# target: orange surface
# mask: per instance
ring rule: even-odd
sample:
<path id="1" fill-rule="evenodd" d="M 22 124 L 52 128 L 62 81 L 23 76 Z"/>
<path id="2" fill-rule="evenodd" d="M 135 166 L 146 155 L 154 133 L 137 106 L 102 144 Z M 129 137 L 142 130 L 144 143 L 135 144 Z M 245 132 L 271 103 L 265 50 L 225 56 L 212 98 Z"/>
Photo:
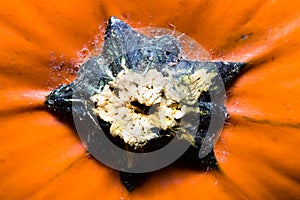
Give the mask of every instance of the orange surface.
<path id="1" fill-rule="evenodd" d="M 108 1 L 92 0 L 85 2 L 77 0 L 6 1 L 1 0 L 0 13 L 0 131 L 0 199 L 53 199 L 234 199 L 300 199 L 300 155 L 298 151 L 300 123 L 300 1 L 292 0 L 262 1 L 218 0 L 136 1 L 112 0 Z M 248 61 L 249 67 L 228 92 L 227 106 L 231 115 L 230 124 L 225 126 L 215 150 L 222 172 L 211 171 L 207 172 L 171 167 L 155 173 L 140 187 L 130 194 L 120 183 L 117 172 L 103 166 L 93 159 L 88 157 L 74 130 L 69 127 L 44 110 L 43 103 L 45 94 L 60 84 L 68 82 L 74 78 L 75 63 L 82 59 L 82 50 L 93 49 L 93 43 L 102 38 L 106 20 L 112 15 L 121 18 L 134 27 L 153 26 L 169 28 L 175 26 L 177 31 L 183 32 L 196 40 L 211 53 L 213 58 L 237 61 Z"/>

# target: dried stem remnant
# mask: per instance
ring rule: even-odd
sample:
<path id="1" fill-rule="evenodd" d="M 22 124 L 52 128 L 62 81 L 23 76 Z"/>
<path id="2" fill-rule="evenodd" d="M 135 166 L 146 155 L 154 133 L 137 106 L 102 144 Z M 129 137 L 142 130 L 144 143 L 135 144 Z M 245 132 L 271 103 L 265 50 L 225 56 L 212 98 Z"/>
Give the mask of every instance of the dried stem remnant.
<path id="1" fill-rule="evenodd" d="M 199 112 L 199 108 L 194 106 L 196 98 L 198 99 L 202 91 L 207 91 L 214 74 L 208 75 L 205 70 L 200 70 L 196 73 L 183 76 L 185 85 L 170 75 L 164 76 L 154 68 L 143 74 L 135 72 L 129 69 L 124 65 L 122 70 L 113 81 L 110 81 L 101 92 L 91 97 L 92 101 L 96 103 L 96 107 L 94 111 L 100 118 L 111 124 L 110 131 L 111 135 L 115 137 L 118 136 L 123 139 L 125 143 L 136 148 L 141 148 L 151 140 L 161 136 L 158 130 L 174 130 L 180 126 L 180 119 L 189 112 Z M 176 131 L 169 131 L 172 133 Z"/>
<path id="2" fill-rule="evenodd" d="M 63 85 L 51 92 L 47 97 L 45 102 L 49 109 L 61 115 L 72 116 L 80 129 L 80 136 L 90 152 L 96 157 L 99 152 L 110 161 L 117 156 L 116 163 L 124 168 L 134 168 L 144 161 L 139 158 L 135 160 L 123 158 L 126 156 L 118 157 L 117 150 L 106 149 L 102 136 L 106 136 L 127 150 L 138 152 L 152 152 L 164 145 L 175 137 L 179 141 L 184 143 L 188 142 L 188 149 L 185 156 L 189 156 L 189 160 L 199 162 L 204 169 L 216 168 L 217 164 L 212 148 L 214 143 L 214 138 L 219 129 L 209 129 L 211 122 L 219 122 L 223 125 L 228 112 L 223 104 L 225 99 L 223 94 L 224 88 L 231 84 L 245 65 L 245 63 L 201 60 L 195 60 L 188 56 L 180 39 L 172 34 L 160 34 L 159 36 L 149 37 L 134 30 L 128 25 L 113 16 L 109 21 L 104 40 L 103 48 L 101 53 L 90 58 L 81 65 L 77 75 L 77 79 L 67 85 Z M 120 177 L 129 191 L 135 187 L 135 176 L 130 173 L 121 173 Z M 199 152 L 208 153 L 206 157 L 199 158 Z M 214 94 L 216 98 L 212 98 L 210 94 Z"/>

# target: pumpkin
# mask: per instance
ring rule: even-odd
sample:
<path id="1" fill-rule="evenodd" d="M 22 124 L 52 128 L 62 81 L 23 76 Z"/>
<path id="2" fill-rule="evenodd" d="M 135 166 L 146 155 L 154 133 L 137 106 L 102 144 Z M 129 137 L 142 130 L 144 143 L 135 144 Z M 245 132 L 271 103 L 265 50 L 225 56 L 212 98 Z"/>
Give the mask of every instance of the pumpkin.
<path id="1" fill-rule="evenodd" d="M 169 1 L 163 0 L 155 2 L 115 0 L 107 1 L 93 0 L 83 3 L 77 0 L 33 1 L 24 2 L 16 0 L 2 2 L 0 19 L 0 63 L 1 76 L 0 95 L 1 138 L 0 143 L 0 199 L 40 199 L 44 198 L 101 199 L 176 199 L 180 198 L 227 199 L 296 199 L 300 197 L 300 157 L 298 152 L 300 113 L 300 82 L 297 73 L 300 69 L 300 17 L 300 1 L 256 1 L 246 2 L 234 0 Z M 45 110 L 44 101 L 50 90 L 63 83 L 68 83 L 73 80 L 79 63 L 100 43 L 104 28 L 104 23 L 112 14 L 137 27 L 153 26 L 169 28 L 173 27 L 198 41 L 203 47 L 209 51 L 213 59 L 224 60 L 245 61 L 249 64 L 247 69 L 228 92 L 227 107 L 231 117 L 229 123 L 225 127 L 215 148 L 215 152 L 221 171 L 202 171 L 171 166 L 152 175 L 145 184 L 129 194 L 119 181 L 118 173 L 102 165 L 87 154 L 74 129 Z"/>

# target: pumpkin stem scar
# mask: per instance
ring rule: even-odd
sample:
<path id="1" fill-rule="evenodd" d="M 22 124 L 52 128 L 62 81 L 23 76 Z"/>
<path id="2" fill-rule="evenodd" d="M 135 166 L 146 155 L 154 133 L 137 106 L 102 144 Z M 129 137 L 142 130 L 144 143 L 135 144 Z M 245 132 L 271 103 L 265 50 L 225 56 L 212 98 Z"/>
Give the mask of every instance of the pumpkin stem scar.
<path id="1" fill-rule="evenodd" d="M 110 17 L 104 38 L 103 48 L 101 53 L 90 58 L 82 64 L 78 72 L 77 77 L 72 83 L 60 86 L 47 96 L 45 103 L 49 110 L 60 116 L 71 117 L 78 120 L 79 125 L 85 127 L 85 134 L 78 133 L 83 142 L 94 157 L 102 162 L 98 155 L 99 151 L 108 152 L 112 155 L 118 155 L 117 150 L 109 149 L 101 149 L 104 141 L 98 137 L 104 135 L 116 146 L 126 152 L 123 157 L 124 162 L 117 159 L 116 163 L 121 167 L 111 167 L 121 171 L 120 178 L 130 192 L 144 179 L 140 172 L 132 172 L 145 161 L 135 157 L 133 153 L 147 154 L 163 150 L 170 146 L 175 148 L 173 152 L 179 152 L 179 157 L 188 158 L 184 161 L 194 165 L 198 162 L 197 167 L 204 170 L 218 169 L 217 161 L 213 151 L 214 140 L 220 131 L 221 127 L 211 129 L 212 125 L 217 122 L 223 126 L 228 114 L 224 103 L 225 97 L 224 88 L 229 86 L 238 76 L 245 64 L 241 62 L 190 60 L 183 47 L 181 40 L 184 36 L 176 37 L 171 34 L 163 34 L 152 37 L 139 33 L 124 22 L 114 17 Z M 87 125 L 89 120 L 91 125 Z"/>

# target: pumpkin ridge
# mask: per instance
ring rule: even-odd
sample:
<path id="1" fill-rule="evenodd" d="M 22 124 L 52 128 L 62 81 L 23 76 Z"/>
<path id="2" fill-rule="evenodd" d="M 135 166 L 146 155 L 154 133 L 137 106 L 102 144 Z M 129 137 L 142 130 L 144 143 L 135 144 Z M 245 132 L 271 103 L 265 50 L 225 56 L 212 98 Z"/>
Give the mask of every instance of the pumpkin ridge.
<path id="1" fill-rule="evenodd" d="M 44 109 L 46 108 L 42 105 L 37 105 L 33 106 L 29 105 L 28 106 L 16 107 L 18 108 L 7 110 L 0 110 L 0 117 L 8 118 L 9 117 L 22 114 L 27 113 L 38 112 L 46 110 Z"/>
<path id="2" fill-rule="evenodd" d="M 287 172 L 282 173 L 289 178 L 289 179 L 293 181 L 293 183 L 300 183 L 300 177 L 298 173 L 297 175 L 297 171 L 291 168 L 292 169 L 287 170 Z M 265 163 L 269 163 L 270 167 L 271 166 L 278 171 L 282 171 L 283 167 L 280 167 L 274 160 L 269 158 L 270 157 L 264 156 L 262 156 Z M 296 184 L 294 188 L 298 188 L 296 186 Z M 291 172 L 293 173 L 290 173 Z"/>
<path id="3" fill-rule="evenodd" d="M 286 127 L 300 129 L 300 123 L 290 123 L 280 122 L 272 121 L 265 119 L 257 119 L 246 116 L 242 116 L 242 118 L 243 118 L 250 122 L 254 122 L 254 123 L 270 125 L 275 126 Z"/>
<path id="4" fill-rule="evenodd" d="M 269 34 L 262 34 L 262 32 L 265 33 L 265 31 L 259 30 L 254 29 L 254 27 L 247 28 L 247 32 L 252 32 L 251 38 L 248 38 L 249 41 L 244 41 L 244 40 L 236 42 L 232 45 L 226 46 L 220 46 L 221 49 L 226 49 L 226 52 L 223 52 L 222 58 L 226 59 L 230 59 L 236 54 L 240 54 L 238 55 L 242 58 L 239 60 L 252 64 L 262 63 L 266 61 L 262 61 L 260 60 L 270 59 L 271 55 L 276 52 L 280 52 L 279 56 L 286 54 L 286 45 L 289 45 L 289 41 L 291 37 L 294 38 L 293 35 L 299 35 L 300 29 L 300 17 L 299 17 L 290 22 L 278 25 L 282 28 L 278 29 L 277 25 L 273 28 Z"/>
<path id="5" fill-rule="evenodd" d="M 223 174 L 222 176 L 222 180 L 220 184 L 222 184 L 224 187 L 224 189 L 227 193 L 232 194 L 232 192 L 240 198 L 238 199 L 248 199 L 247 194 L 241 190 L 239 188 L 238 184 L 234 183 L 227 174 Z"/>
<path id="6" fill-rule="evenodd" d="M 30 194 L 25 196 L 27 197 L 25 198 L 30 198 L 35 195 L 35 194 L 39 192 L 39 190 L 40 190 L 48 185 L 52 182 L 54 182 L 58 177 L 59 179 L 60 175 L 68 171 L 73 167 L 77 165 L 80 161 L 86 157 L 86 154 L 82 154 L 82 155 L 71 163 L 65 168 L 61 171 L 57 173 L 53 176 L 54 177 L 50 179 L 44 184 L 38 188 L 36 188 L 36 190 Z"/>
<path id="7" fill-rule="evenodd" d="M 233 52 L 230 49 L 236 45 L 233 45 L 233 41 L 239 41 L 239 40 L 242 36 L 247 35 L 248 32 L 244 32 L 249 23 L 250 24 L 252 19 L 257 15 L 258 15 L 259 10 L 262 10 L 263 8 L 268 2 L 264 2 L 258 1 L 257 3 L 250 8 L 247 7 L 247 11 L 245 12 L 244 10 L 244 14 L 246 15 L 245 19 L 241 19 L 237 18 L 238 19 L 236 23 L 237 24 L 242 24 L 242 26 L 239 26 L 237 30 L 231 30 L 233 31 L 229 34 L 228 34 L 227 38 L 223 38 L 223 42 L 219 42 L 218 45 L 215 50 L 214 54 L 218 56 L 215 57 L 220 57 L 219 53 L 217 53 L 217 51 L 226 49 L 229 53 Z M 248 60 L 239 59 L 239 61 L 248 62 Z M 234 59 L 234 57 L 233 57 L 228 60 L 230 60 Z M 225 55 L 221 56 L 222 57 Z"/>

